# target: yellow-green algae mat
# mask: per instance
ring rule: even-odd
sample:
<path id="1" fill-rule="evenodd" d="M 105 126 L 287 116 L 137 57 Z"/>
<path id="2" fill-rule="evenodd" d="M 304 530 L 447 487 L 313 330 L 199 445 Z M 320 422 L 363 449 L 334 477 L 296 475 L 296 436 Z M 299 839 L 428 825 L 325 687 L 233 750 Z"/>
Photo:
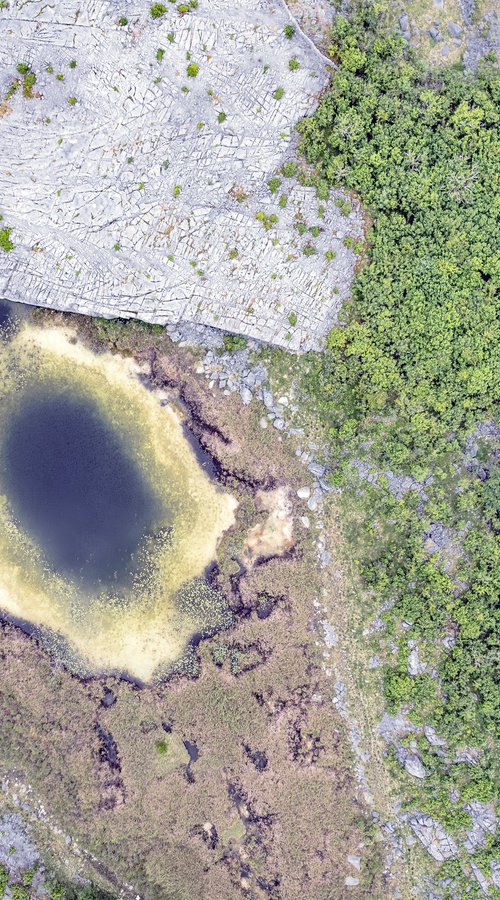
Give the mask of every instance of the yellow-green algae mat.
<path id="1" fill-rule="evenodd" d="M 14 517 L 5 485 L 0 500 L 0 606 L 9 616 L 48 630 L 60 652 L 82 661 L 82 671 L 119 671 L 146 682 L 166 671 L 181 656 L 192 634 L 213 626 L 220 612 L 213 613 L 203 593 L 203 572 L 216 556 L 217 544 L 223 532 L 233 524 L 236 501 L 209 479 L 185 436 L 179 414 L 154 391 L 150 391 L 139 381 L 140 368 L 132 359 L 106 353 L 94 353 L 79 343 L 73 330 L 61 327 L 24 324 L 10 341 L 0 345 L 0 427 L 3 435 L 8 431 L 9 417 L 30 391 L 75 390 L 89 398 L 105 421 L 121 436 L 133 460 L 150 487 L 171 512 L 171 526 L 166 537 L 143 543 L 140 570 L 126 588 L 88 590 L 52 568 L 38 545 Z"/>

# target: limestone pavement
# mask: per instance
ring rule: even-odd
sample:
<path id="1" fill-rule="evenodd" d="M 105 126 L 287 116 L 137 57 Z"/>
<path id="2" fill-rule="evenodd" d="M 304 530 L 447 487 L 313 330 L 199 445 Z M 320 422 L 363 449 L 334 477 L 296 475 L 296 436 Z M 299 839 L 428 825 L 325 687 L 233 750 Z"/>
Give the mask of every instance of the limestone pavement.
<path id="1" fill-rule="evenodd" d="M 359 208 L 344 216 L 333 198 L 320 202 L 313 187 L 303 187 L 283 164 L 295 160 L 294 123 L 312 112 L 329 78 L 327 61 L 298 28 L 289 40 L 283 31 L 291 16 L 279 0 L 200 0 L 189 6 L 165 1 L 166 12 L 155 20 L 146 0 L 129 0 L 121 5 L 111 0 L 51 0 L 47 2 L 11 0 L 0 9 L 0 212 L 12 230 L 15 249 L 0 258 L 0 294 L 8 299 L 106 317 L 137 317 L 153 323 L 196 322 L 299 350 L 321 347 L 350 288 L 356 256 L 343 242 L 346 237 L 356 240 L 363 233 Z M 32 97 L 23 96 L 22 86 L 8 97 L 20 62 L 37 76 Z"/>

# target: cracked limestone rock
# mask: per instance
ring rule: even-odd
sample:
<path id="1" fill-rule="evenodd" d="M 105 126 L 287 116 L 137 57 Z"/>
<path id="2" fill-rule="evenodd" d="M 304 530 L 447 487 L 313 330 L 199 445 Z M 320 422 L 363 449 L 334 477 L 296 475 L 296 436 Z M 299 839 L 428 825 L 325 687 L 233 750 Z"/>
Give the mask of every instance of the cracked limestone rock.
<path id="1" fill-rule="evenodd" d="M 299 350 L 321 347 L 349 291 L 356 258 L 343 239 L 362 237 L 362 218 L 357 208 L 346 218 L 331 200 L 319 202 L 314 188 L 301 186 L 282 166 L 294 158 L 294 124 L 313 112 L 330 76 L 325 58 L 298 29 L 292 41 L 282 33 L 291 16 L 278 0 L 202 0 L 185 14 L 170 2 L 164 14 L 154 20 L 146 0 L 127 5 L 127 25 L 119 26 L 124 7 L 114 0 L 34 0 L 28 4 L 12 3 L 0 11 L 0 210 L 11 229 L 15 250 L 1 255 L 0 296 L 37 305 L 107 317 L 139 318 L 155 324 L 200 323 Z M 22 88 L 8 96 L 22 62 L 37 76 L 31 97 L 24 97 Z M 269 189 L 270 178 L 282 179 L 277 191 Z M 289 58 L 297 57 L 299 70 L 290 71 Z M 299 219 L 313 234 L 293 228 Z M 303 253 L 310 244 L 316 252 Z"/>
<path id="2" fill-rule="evenodd" d="M 436 860 L 441 862 L 456 856 L 458 852 L 458 848 L 453 838 L 447 834 L 443 827 L 430 816 L 426 814 L 418 814 L 408 817 L 408 822 L 413 832 L 423 845 L 429 854 Z"/>

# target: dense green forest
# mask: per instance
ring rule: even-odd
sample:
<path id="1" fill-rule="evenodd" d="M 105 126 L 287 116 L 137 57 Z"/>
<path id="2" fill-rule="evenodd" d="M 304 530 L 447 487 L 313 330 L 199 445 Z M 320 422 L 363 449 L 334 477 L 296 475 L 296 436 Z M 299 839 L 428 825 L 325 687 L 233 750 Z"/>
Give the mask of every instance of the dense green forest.
<path id="1" fill-rule="evenodd" d="M 363 521 L 361 545 L 356 547 L 364 586 L 384 613 L 385 630 L 379 644 L 386 655 L 385 694 L 389 711 L 404 710 L 415 724 L 419 754 L 428 776 L 420 782 L 408 777 L 407 807 L 429 812 L 460 840 L 472 820 L 465 806 L 472 800 L 487 802 L 494 797 L 495 763 L 499 718 L 499 694 L 494 680 L 498 648 L 498 600 L 500 584 L 500 477 L 492 443 L 476 432 L 477 453 L 464 457 L 466 440 L 480 424 L 494 419 L 500 388 L 499 322 L 496 290 L 499 272 L 499 71 L 488 58 L 474 74 L 459 67 L 429 72 L 401 38 L 390 33 L 380 9 L 366 4 L 348 18 L 337 16 L 329 52 L 338 69 L 316 113 L 301 122 L 302 152 L 315 169 L 319 191 L 340 185 L 358 194 L 372 218 L 363 261 L 350 301 L 343 310 L 343 326 L 331 331 L 326 351 L 316 357 L 309 385 L 328 425 L 336 479 Z M 441 873 L 463 883 L 471 857 L 487 875 L 493 852 L 491 842 L 471 856 L 443 864 Z M 393 473 L 413 476 L 420 483 L 404 493 L 388 489 Z M 451 546 L 431 554 L 425 540 L 439 525 Z M 446 754 L 430 744 L 418 729 L 426 723 L 448 742 Z M 420 674 L 409 674 L 408 657 L 414 641 L 425 664 Z M 370 483 L 358 477 L 354 463 L 363 457 L 376 474 Z M 480 890 L 474 879 L 466 886 L 470 897 Z M 478 762 L 463 761 L 464 749 Z"/>

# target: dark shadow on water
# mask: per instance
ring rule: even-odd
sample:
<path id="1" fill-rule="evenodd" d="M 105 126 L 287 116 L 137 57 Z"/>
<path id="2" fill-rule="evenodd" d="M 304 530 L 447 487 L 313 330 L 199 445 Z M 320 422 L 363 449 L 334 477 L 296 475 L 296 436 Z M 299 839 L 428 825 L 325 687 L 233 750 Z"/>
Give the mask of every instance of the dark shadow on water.
<path id="1" fill-rule="evenodd" d="M 129 582 L 134 570 L 134 557 L 145 534 L 153 532 L 160 526 L 160 504 L 128 453 L 121 438 L 104 420 L 90 400 L 71 393 L 52 393 L 48 396 L 41 393 L 27 398 L 9 420 L 8 431 L 5 436 L 0 470 L 3 486 L 15 518 L 37 543 L 54 569 L 88 588 L 124 585 Z"/>
<path id="2" fill-rule="evenodd" d="M 0 340 L 4 343 L 12 339 L 22 322 L 32 315 L 32 308 L 20 303 L 14 303 L 0 297 Z"/>
<path id="3" fill-rule="evenodd" d="M 0 330 L 6 326 L 10 323 L 12 314 L 11 305 L 8 301 L 0 298 Z"/>

